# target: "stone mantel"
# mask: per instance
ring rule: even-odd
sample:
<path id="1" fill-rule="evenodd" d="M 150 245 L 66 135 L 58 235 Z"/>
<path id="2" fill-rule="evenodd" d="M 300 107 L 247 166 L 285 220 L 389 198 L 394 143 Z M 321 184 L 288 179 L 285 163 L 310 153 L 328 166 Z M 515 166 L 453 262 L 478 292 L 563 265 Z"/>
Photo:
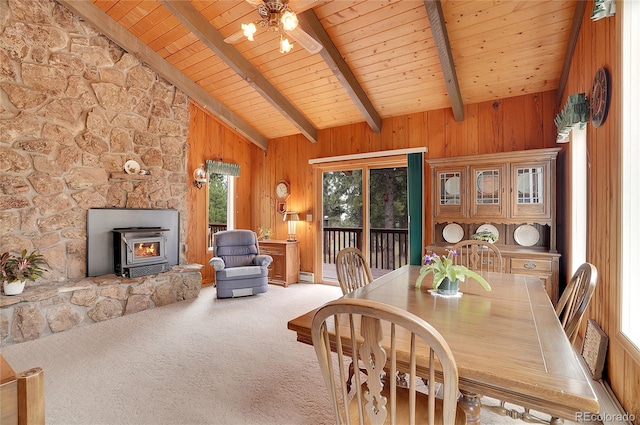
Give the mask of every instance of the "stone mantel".
<path id="1" fill-rule="evenodd" d="M 159 274 L 129 279 L 112 274 L 80 279 L 72 279 L 57 283 L 47 283 L 27 286 L 22 294 L 12 296 L 0 295 L 0 346 L 4 346 L 40 338 L 55 333 L 90 324 L 197 297 L 202 284 L 201 269 L 203 265 L 197 264 L 174 266 L 171 271 Z"/>

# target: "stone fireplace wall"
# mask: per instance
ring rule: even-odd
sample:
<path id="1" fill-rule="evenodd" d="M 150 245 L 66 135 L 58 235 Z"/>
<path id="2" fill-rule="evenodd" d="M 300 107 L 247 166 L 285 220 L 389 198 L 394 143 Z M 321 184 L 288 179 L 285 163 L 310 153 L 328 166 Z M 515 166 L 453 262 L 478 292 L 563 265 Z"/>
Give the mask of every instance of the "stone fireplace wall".
<path id="1" fill-rule="evenodd" d="M 189 180 L 186 172 L 189 113 L 187 96 L 157 75 L 132 55 L 125 52 L 59 4 L 50 0 L 0 0 L 0 251 L 39 250 L 49 262 L 52 271 L 35 285 L 86 277 L 86 218 L 88 209 L 105 207 L 175 209 L 181 213 L 180 264 L 184 263 L 186 219 L 185 197 Z M 127 160 L 136 160 L 150 175 L 131 175 L 124 173 L 123 166 Z"/>

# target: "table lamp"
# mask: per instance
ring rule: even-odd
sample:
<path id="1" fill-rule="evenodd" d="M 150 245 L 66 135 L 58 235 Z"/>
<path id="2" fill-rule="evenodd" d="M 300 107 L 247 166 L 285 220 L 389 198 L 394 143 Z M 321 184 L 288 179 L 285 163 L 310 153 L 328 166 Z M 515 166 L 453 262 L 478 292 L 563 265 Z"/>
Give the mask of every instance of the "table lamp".
<path id="1" fill-rule="evenodd" d="M 299 221 L 299 215 L 297 212 L 287 211 L 283 216 L 283 221 L 288 221 L 288 237 L 287 241 L 296 241 L 296 222 Z"/>

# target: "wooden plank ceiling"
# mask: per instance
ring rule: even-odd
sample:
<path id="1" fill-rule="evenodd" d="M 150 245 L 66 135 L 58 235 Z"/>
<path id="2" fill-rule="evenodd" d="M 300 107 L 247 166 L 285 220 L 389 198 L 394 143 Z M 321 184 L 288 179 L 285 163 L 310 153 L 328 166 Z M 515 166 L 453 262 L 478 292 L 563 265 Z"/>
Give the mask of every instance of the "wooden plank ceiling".
<path id="1" fill-rule="evenodd" d="M 278 33 L 258 29 L 253 43 L 245 39 L 234 45 L 219 42 L 240 29 L 241 24 L 260 19 L 256 8 L 246 0 L 67 0 L 62 2 L 104 32 L 105 21 L 111 21 L 136 38 L 159 56 L 152 69 L 162 63 L 196 83 L 203 91 L 194 98 L 202 103 L 208 98 L 218 106 L 209 108 L 255 143 L 266 149 L 266 140 L 302 132 L 312 143 L 320 129 L 367 121 L 374 131 L 379 131 L 380 119 L 424 111 L 453 107 L 456 119 L 464 119 L 451 88 L 458 88 L 460 104 L 469 104 L 558 89 L 571 35 L 576 1 L 542 0 L 449 0 L 440 2 L 403 0 L 371 1 L 329 1 L 291 0 L 290 5 L 301 21 L 301 26 L 326 46 L 321 53 L 311 54 L 295 42 L 292 52 L 280 54 Z M 126 41 L 114 40 L 133 53 L 140 53 L 140 47 L 125 46 Z M 441 11 L 442 33 L 430 25 L 438 22 L 437 9 Z M 454 66 L 452 70 L 446 71 L 446 53 Z"/>

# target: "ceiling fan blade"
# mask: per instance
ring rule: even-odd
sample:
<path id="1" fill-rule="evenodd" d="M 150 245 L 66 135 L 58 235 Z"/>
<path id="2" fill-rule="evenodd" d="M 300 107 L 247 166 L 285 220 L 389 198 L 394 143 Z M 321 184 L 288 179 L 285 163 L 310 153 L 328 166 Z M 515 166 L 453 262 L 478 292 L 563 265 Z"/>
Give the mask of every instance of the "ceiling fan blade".
<path id="1" fill-rule="evenodd" d="M 236 44 L 242 40 L 244 36 L 243 31 L 239 30 L 234 33 L 233 33 L 224 39 L 224 42 L 230 44 Z"/>
<path id="2" fill-rule="evenodd" d="M 289 35 L 304 48 L 308 51 L 313 54 L 320 52 L 323 47 L 320 43 L 307 33 L 298 26 L 294 29 L 290 31 L 284 31 Z"/>

